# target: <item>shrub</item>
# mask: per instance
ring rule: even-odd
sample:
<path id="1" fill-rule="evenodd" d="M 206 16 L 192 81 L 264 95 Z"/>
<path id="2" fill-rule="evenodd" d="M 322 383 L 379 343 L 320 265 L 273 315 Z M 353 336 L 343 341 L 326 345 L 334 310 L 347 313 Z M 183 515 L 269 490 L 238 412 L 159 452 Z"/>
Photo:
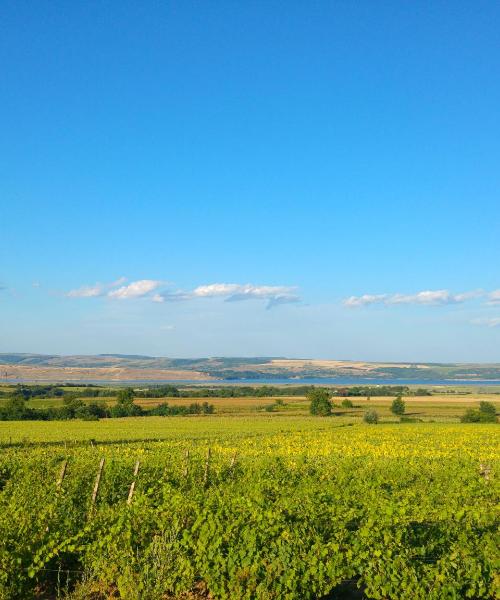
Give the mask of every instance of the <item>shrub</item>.
<path id="1" fill-rule="evenodd" d="M 393 401 L 390 408 L 391 412 L 395 415 L 403 415 L 405 412 L 405 403 L 402 398 L 401 396 L 397 396 Z"/>
<path id="2" fill-rule="evenodd" d="M 461 422 L 466 423 L 475 423 L 480 422 L 480 414 L 478 410 L 472 409 L 467 409 L 463 416 L 461 418 Z"/>
<path id="3" fill-rule="evenodd" d="M 485 401 L 481 401 L 479 406 L 480 420 L 482 422 L 496 422 L 496 409 L 494 404 L 490 402 Z"/>
<path id="4" fill-rule="evenodd" d="M 148 410 L 144 413 L 148 416 L 169 416 L 195 414 L 213 414 L 214 410 L 214 406 L 205 402 L 201 404 L 193 403 L 188 406 L 170 406 L 165 402 L 160 404 L 152 409 Z"/>
<path id="5" fill-rule="evenodd" d="M 320 416 L 327 416 L 331 415 L 332 411 L 332 403 L 330 399 L 330 394 L 328 390 L 324 389 L 313 389 L 308 393 L 307 398 L 310 402 L 310 414 Z"/>
<path id="6" fill-rule="evenodd" d="M 496 409 L 494 404 L 485 401 L 481 401 L 479 406 L 479 410 L 475 409 L 467 409 L 463 416 L 461 418 L 461 422 L 466 423 L 479 423 L 477 422 L 487 423 L 496 422 Z"/>
<path id="7" fill-rule="evenodd" d="M 99 421 L 99 417 L 89 412 L 86 412 L 82 413 L 82 416 L 77 417 L 84 421 Z"/>
<path id="8" fill-rule="evenodd" d="M 110 411 L 110 417 L 117 418 L 131 416 L 139 416 L 143 414 L 143 411 L 140 406 L 136 405 L 131 400 L 130 402 L 122 403 L 119 402 L 112 407 Z"/>
<path id="9" fill-rule="evenodd" d="M 370 410 L 364 413 L 363 420 L 364 422 L 370 424 L 377 424 L 379 420 L 378 413 L 374 410 Z"/>
<path id="10" fill-rule="evenodd" d="M 352 401 L 348 399 L 345 399 L 341 402 L 341 406 L 345 408 L 353 408 L 354 405 L 353 405 Z"/>

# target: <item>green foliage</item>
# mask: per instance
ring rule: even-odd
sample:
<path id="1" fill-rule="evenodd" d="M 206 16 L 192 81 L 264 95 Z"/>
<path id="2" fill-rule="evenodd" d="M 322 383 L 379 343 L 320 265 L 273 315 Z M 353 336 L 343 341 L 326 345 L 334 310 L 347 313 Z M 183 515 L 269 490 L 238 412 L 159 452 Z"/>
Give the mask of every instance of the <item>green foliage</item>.
<path id="1" fill-rule="evenodd" d="M 470 408 L 465 411 L 464 415 L 460 419 L 462 423 L 475 423 L 480 422 L 480 415 L 479 411 L 475 409 Z"/>
<path id="2" fill-rule="evenodd" d="M 370 396 L 379 397 L 383 396 L 406 395 L 412 395 L 411 389 L 407 386 L 405 386 L 376 385 L 378 386 L 352 386 L 338 389 L 334 391 L 333 396 L 347 396 L 351 397 Z"/>
<path id="3" fill-rule="evenodd" d="M 162 403 L 156 407 L 148 411 L 147 414 L 153 416 L 172 416 L 176 415 L 201 414 L 214 414 L 214 406 L 205 402 L 201 404 L 197 403 L 193 403 L 188 406 L 169 406 L 168 403 Z"/>
<path id="4" fill-rule="evenodd" d="M 397 396 L 393 401 L 390 408 L 391 412 L 395 415 L 400 416 L 404 414 L 406 406 L 401 396 Z"/>
<path id="5" fill-rule="evenodd" d="M 342 400 L 341 405 L 344 408 L 353 408 L 354 406 L 354 405 L 352 401 L 346 398 Z"/>
<path id="6" fill-rule="evenodd" d="M 129 600 L 188 597 L 202 583 L 217 600 L 312 600 L 326 595 L 343 581 L 356 581 L 369 598 L 426 600 L 491 599 L 497 597 L 496 571 L 498 514 L 496 487 L 479 475 L 477 461 L 458 456 L 446 459 L 396 458 L 389 460 L 366 457 L 322 456 L 312 461 L 305 455 L 288 462 L 284 457 L 242 456 L 233 469 L 229 467 L 228 450 L 236 441 L 228 439 L 229 446 L 213 452 L 208 483 L 203 485 L 206 445 L 192 448 L 187 476 L 183 448 L 178 444 L 141 444 L 105 448 L 106 461 L 94 511 L 90 512 L 90 498 L 100 454 L 90 447 L 5 450 L 0 456 L 0 598 L 7 600 L 41 597 L 64 597 L 65 589 L 77 586 L 82 598 L 119 598 Z M 130 507 L 126 501 L 136 459 L 141 461 L 134 498 Z M 55 487 L 63 459 L 69 459 L 67 475 L 59 489 Z"/>
<path id="7" fill-rule="evenodd" d="M 419 388 L 414 391 L 414 395 L 417 396 L 432 396 L 432 392 L 429 390 L 425 388 Z"/>
<path id="8" fill-rule="evenodd" d="M 497 421 L 496 413 L 496 409 L 493 403 L 485 401 L 481 401 L 479 405 L 479 410 L 473 409 L 467 409 L 463 416 L 461 418 L 461 422 L 466 423 L 493 423 Z"/>
<path id="9" fill-rule="evenodd" d="M 285 403 L 283 399 L 279 398 L 277 399 L 276 399 L 274 403 L 266 405 L 263 407 L 266 412 L 274 412 L 281 409 L 285 406 Z"/>
<path id="10" fill-rule="evenodd" d="M 327 416 L 331 415 L 332 411 L 332 403 L 330 399 L 330 394 L 328 390 L 322 388 L 318 388 L 312 390 L 308 393 L 307 398 L 310 403 L 310 414 L 318 416 Z"/>
<path id="11" fill-rule="evenodd" d="M 19 394 L 16 394 L 9 398 L 4 408 L 1 412 L 2 420 L 20 420 L 24 418 L 26 411 L 25 403 L 25 399 L 23 395 Z"/>
<path id="12" fill-rule="evenodd" d="M 379 418 L 378 413 L 374 410 L 370 410 L 366 412 L 365 412 L 363 416 L 363 421 L 368 424 L 377 424 L 379 420 Z"/>
<path id="13" fill-rule="evenodd" d="M 225 386 L 201 387 L 182 389 L 172 385 L 162 385 L 158 386 L 152 386 L 134 391 L 135 397 L 146 398 L 184 397 L 193 398 L 208 398 L 265 397 L 288 396 L 304 396 L 314 388 L 314 386 L 272 386 L 268 385 L 244 386 Z"/>
<path id="14" fill-rule="evenodd" d="M 480 418 L 481 422 L 496 422 L 496 409 L 494 404 L 490 402 L 485 401 L 481 401 L 479 407 Z"/>
<path id="15" fill-rule="evenodd" d="M 118 393 L 116 397 L 116 401 L 118 405 L 124 406 L 128 406 L 132 404 L 134 396 L 134 392 L 132 388 L 126 388 L 118 391 Z"/>

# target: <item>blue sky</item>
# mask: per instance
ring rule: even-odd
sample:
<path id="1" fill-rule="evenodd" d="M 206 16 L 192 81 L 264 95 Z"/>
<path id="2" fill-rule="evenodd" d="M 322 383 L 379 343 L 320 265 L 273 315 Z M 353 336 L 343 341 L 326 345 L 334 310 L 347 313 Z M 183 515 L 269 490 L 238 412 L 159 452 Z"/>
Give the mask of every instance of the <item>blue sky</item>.
<path id="1" fill-rule="evenodd" d="M 500 361 L 500 40 L 500 4 L 496 2 L 313 2 L 29 2 L 5 0 L 0 9 L 0 206 L 0 351 L 64 353 L 124 352 L 170 356 L 251 355 L 406 361 Z"/>

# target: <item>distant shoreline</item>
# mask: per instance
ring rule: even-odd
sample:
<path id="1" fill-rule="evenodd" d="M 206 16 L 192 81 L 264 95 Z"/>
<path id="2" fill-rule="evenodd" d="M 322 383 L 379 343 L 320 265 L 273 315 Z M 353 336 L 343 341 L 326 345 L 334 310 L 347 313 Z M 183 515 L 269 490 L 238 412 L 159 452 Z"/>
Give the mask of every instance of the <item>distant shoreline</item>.
<path id="1" fill-rule="evenodd" d="M 385 385 L 440 386 L 452 385 L 489 386 L 500 385 L 500 364 L 418 363 L 398 363 L 311 359 L 222 357 L 187 359 L 115 355 L 67 356 L 22 354 L 0 354 L 0 383 L 46 383 L 65 382 L 77 384 L 92 383 L 104 385 L 159 385 L 163 384 L 192 385 L 325 385 L 335 386 L 356 385 Z"/>
<path id="2" fill-rule="evenodd" d="M 213 387 L 237 385 L 259 386 L 264 385 L 277 385 L 300 386 L 310 385 L 327 386 L 416 386 L 420 387 L 435 386 L 500 386 L 500 380 L 490 379 L 462 379 L 430 380 L 366 378 L 348 378 L 313 377 L 309 378 L 257 378 L 247 379 L 243 378 L 219 379 L 114 379 L 63 379 L 59 380 L 49 379 L 3 378 L 0 382 L 5 385 L 22 384 L 43 384 L 62 385 L 66 384 L 79 385 L 102 385 L 116 386 L 137 385 L 158 386 L 162 385 L 191 386 L 206 386 Z"/>

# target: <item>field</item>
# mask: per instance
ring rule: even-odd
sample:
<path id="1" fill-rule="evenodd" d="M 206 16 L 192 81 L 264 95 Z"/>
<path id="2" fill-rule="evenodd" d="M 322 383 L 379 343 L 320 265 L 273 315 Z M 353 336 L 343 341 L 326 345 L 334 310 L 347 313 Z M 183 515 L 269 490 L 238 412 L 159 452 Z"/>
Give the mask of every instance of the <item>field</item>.
<path id="1" fill-rule="evenodd" d="M 237 599 L 402 598 L 428 599 L 495 598 L 499 592 L 498 568 L 498 425 L 443 423 L 390 423 L 368 426 L 349 412 L 328 418 L 295 415 L 304 399 L 287 399 L 284 411 L 275 415 L 253 409 L 269 402 L 268 398 L 251 399 L 242 414 L 236 414 L 245 398 L 224 399 L 227 415 L 106 419 L 96 422 L 0 422 L 0 598 L 144 599 L 191 598 Z M 416 400 L 410 412 L 427 411 L 438 419 L 437 411 L 450 411 L 442 419 L 449 420 L 471 400 L 452 398 L 449 408 L 432 398 Z M 374 403 L 386 411 L 389 399 L 378 399 Z M 98 489 L 95 480 L 104 457 Z"/>

